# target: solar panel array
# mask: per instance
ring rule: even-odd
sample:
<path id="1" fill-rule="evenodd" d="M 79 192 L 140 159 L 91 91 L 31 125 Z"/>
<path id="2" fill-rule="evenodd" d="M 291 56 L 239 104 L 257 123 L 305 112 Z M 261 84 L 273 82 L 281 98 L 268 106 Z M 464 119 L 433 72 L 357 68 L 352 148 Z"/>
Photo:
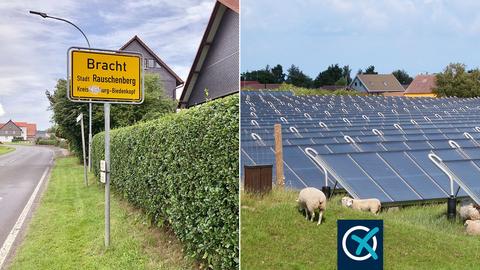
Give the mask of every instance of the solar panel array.
<path id="1" fill-rule="evenodd" d="M 451 192 L 449 177 L 427 157 L 432 153 L 438 156 L 456 178 L 453 187 L 455 191 L 459 190 L 458 195 L 475 197 L 475 193 L 480 194 L 480 150 L 478 141 L 480 137 L 480 98 L 419 98 L 368 96 L 296 96 L 289 92 L 267 91 L 244 91 L 241 95 L 241 166 L 248 165 L 275 164 L 273 126 L 277 123 L 282 124 L 284 171 L 286 185 L 295 188 L 310 186 L 321 188 L 324 184 L 323 167 L 327 170 L 329 186 L 339 183 L 339 187 L 344 189 L 355 198 L 377 198 L 384 203 L 400 203 L 447 198 Z"/>

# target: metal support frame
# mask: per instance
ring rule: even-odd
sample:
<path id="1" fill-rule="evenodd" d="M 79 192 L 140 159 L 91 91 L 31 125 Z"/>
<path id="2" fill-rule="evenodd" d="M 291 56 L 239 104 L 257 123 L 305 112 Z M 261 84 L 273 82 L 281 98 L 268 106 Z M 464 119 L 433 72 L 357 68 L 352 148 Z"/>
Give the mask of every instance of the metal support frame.
<path id="1" fill-rule="evenodd" d="M 383 137 L 383 135 L 384 135 L 382 131 L 379 130 L 374 128 L 374 129 L 371 130 L 373 134 L 377 135 L 378 136 Z"/>
<path id="2" fill-rule="evenodd" d="M 296 133 L 297 136 L 302 137 L 302 136 L 299 132 L 297 128 L 293 126 L 291 126 L 290 128 L 289 126 L 289 130 L 293 133 Z"/>
<path id="3" fill-rule="evenodd" d="M 319 163 L 315 157 L 318 156 L 318 152 L 314 149 L 310 147 L 308 147 L 304 149 L 305 154 L 313 160 L 315 164 L 317 164 L 322 170 L 324 174 L 324 186 L 322 186 L 322 191 L 328 199 L 329 198 L 332 196 L 332 191 L 329 185 L 328 184 L 328 172 L 324 166 L 320 163 Z"/>
<path id="4" fill-rule="evenodd" d="M 429 153 L 431 154 L 428 154 L 428 158 L 443 172 L 447 175 L 450 181 L 450 195 L 447 201 L 447 218 L 450 220 L 455 220 L 456 218 L 456 202 L 457 200 L 456 195 L 454 192 L 454 175 L 445 165 L 440 157 L 433 153 Z M 450 145 L 450 140 L 449 143 Z"/>
<path id="5" fill-rule="evenodd" d="M 352 126 L 352 125 L 349 119 L 344 117 L 344 118 L 341 119 L 350 126 Z"/>
<path id="6" fill-rule="evenodd" d="M 259 142 L 259 144 L 262 144 L 260 145 L 265 146 L 265 144 L 260 136 L 256 133 L 253 133 L 252 131 L 251 136 L 254 140 Z"/>

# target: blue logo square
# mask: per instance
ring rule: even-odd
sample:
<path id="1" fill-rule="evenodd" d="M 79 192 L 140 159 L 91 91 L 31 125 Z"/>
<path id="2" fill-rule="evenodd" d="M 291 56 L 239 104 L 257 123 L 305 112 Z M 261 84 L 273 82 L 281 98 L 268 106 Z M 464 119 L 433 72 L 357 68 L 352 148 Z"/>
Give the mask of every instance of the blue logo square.
<path id="1" fill-rule="evenodd" d="M 358 270 L 383 270 L 383 220 L 337 220 L 337 264 L 338 270 L 349 270 L 353 269 Z"/>

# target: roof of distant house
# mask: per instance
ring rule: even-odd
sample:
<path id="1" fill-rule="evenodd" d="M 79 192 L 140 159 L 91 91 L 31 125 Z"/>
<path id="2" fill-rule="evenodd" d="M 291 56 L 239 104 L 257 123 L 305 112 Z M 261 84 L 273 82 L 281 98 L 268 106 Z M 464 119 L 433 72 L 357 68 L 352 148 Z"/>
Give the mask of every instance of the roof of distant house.
<path id="1" fill-rule="evenodd" d="M 20 128 L 20 126 L 15 122 L 11 120 L 10 120 L 5 123 L 0 123 L 0 129 L 1 129 L 7 124 L 11 122 L 12 123 L 16 126 L 18 127 L 16 128 Z"/>
<path id="2" fill-rule="evenodd" d="M 136 41 L 150 53 L 160 65 L 164 68 L 171 74 L 175 77 L 177 86 L 183 84 L 184 82 L 166 63 L 162 61 L 158 55 L 152 50 L 136 35 L 135 36 L 131 38 L 128 42 L 123 45 L 119 50 L 124 50 L 128 45 L 134 41 Z"/>
<path id="3" fill-rule="evenodd" d="M 25 122 L 13 122 L 19 127 L 25 127 L 27 130 L 27 136 L 36 136 L 37 128 L 36 129 L 36 124 L 29 123 Z"/>
<path id="4" fill-rule="evenodd" d="M 359 74 L 357 76 L 364 86 L 367 88 L 368 92 L 401 92 L 405 91 L 405 90 L 393 74 Z"/>
<path id="5" fill-rule="evenodd" d="M 404 94 L 428 94 L 432 93 L 433 88 L 437 87 L 436 86 L 436 78 L 434 74 L 430 75 L 417 75 L 415 78 L 406 90 Z"/>

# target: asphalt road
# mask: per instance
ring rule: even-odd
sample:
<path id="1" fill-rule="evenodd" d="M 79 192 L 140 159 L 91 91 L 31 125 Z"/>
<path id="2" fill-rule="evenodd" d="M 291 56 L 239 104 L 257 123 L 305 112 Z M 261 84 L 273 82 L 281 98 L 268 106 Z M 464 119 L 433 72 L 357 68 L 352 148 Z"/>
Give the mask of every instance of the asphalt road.
<path id="1" fill-rule="evenodd" d="M 48 169 L 52 166 L 53 162 L 54 152 L 52 148 L 37 146 L 13 146 L 17 149 L 9 154 L 0 155 L 0 247 L 3 245 L 7 237 L 14 226 L 25 207 L 37 185 L 44 174 L 48 173 Z"/>

